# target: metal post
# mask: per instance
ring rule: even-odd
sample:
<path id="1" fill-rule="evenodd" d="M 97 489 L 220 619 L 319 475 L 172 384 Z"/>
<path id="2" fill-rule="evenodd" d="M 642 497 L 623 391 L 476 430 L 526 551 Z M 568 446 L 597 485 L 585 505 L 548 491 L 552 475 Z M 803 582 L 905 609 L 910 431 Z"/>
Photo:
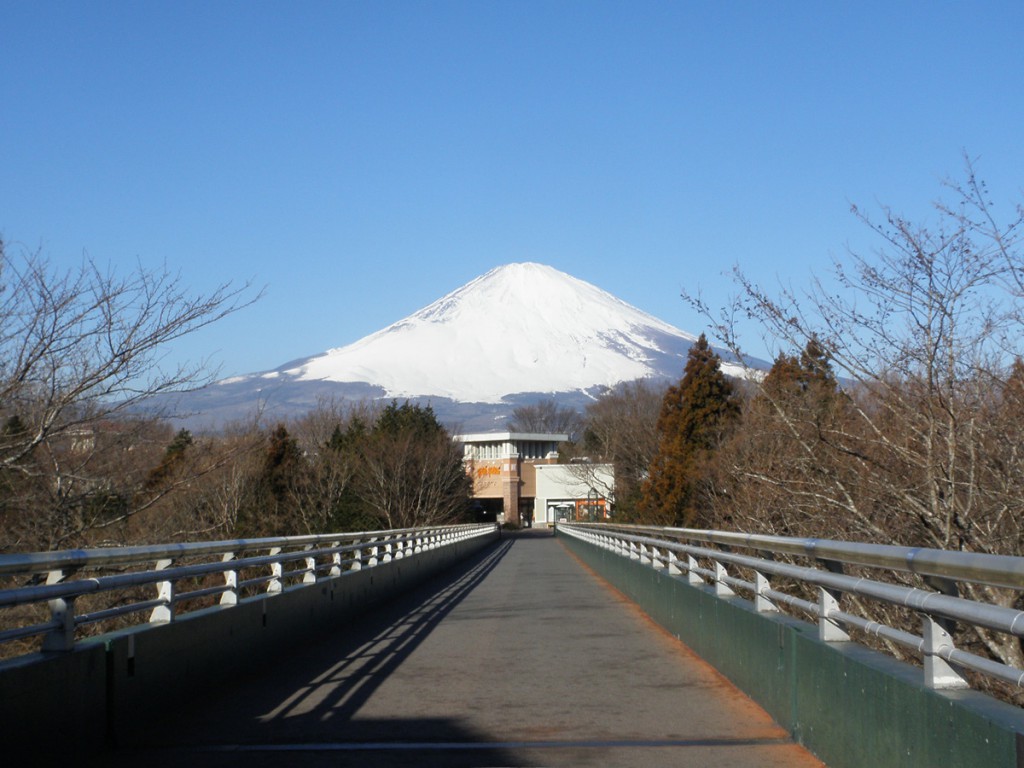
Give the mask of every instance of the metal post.
<path id="1" fill-rule="evenodd" d="M 274 594 L 280 594 L 283 590 L 283 585 L 282 581 L 283 573 L 283 563 L 279 560 L 271 563 L 271 578 L 267 586 L 267 593 Z M 268 552 L 272 556 L 280 554 L 282 550 L 280 547 L 274 547 Z"/>
<path id="2" fill-rule="evenodd" d="M 725 597 L 732 596 L 736 593 L 729 587 L 725 581 L 727 574 L 725 567 L 720 561 L 714 561 L 715 573 L 715 593 L 717 597 Z"/>
<path id="3" fill-rule="evenodd" d="M 696 571 L 699 566 L 698 561 L 691 555 L 687 555 L 688 565 L 688 583 L 694 586 L 703 585 L 703 579 Z"/>
<path id="4" fill-rule="evenodd" d="M 156 583 L 157 591 L 157 599 L 162 603 L 154 608 L 149 619 L 150 623 L 164 623 L 174 621 L 174 583 L 170 581 L 162 581 Z M 155 570 L 166 570 L 174 561 L 170 559 L 161 559 L 156 563 Z"/>
<path id="5" fill-rule="evenodd" d="M 650 565 L 656 570 L 663 570 L 666 566 L 661 551 L 656 547 L 650 547 Z"/>
<path id="6" fill-rule="evenodd" d="M 682 572 L 678 565 L 679 561 L 674 551 L 668 549 L 667 554 L 667 570 L 670 575 L 678 575 Z"/>
<path id="7" fill-rule="evenodd" d="M 236 605 L 238 602 L 238 572 L 234 568 L 224 571 L 225 584 L 227 588 L 221 595 L 220 602 L 221 605 Z M 222 555 L 222 562 L 229 562 L 235 559 L 235 553 L 229 552 Z"/>
<path id="8" fill-rule="evenodd" d="M 315 558 L 311 557 L 305 557 L 305 572 L 303 575 L 302 583 L 316 583 L 316 565 Z M 308 551 L 312 549 L 314 545 L 308 545 L 304 548 Z"/>
<path id="9" fill-rule="evenodd" d="M 353 540 L 353 544 L 358 547 L 352 551 L 352 558 L 350 564 L 349 571 L 356 571 L 362 569 L 362 550 L 359 546 L 359 540 Z"/>
<path id="10" fill-rule="evenodd" d="M 378 563 L 378 553 L 379 549 L 375 542 L 374 544 L 369 550 L 369 557 L 367 563 L 368 567 L 375 567 Z"/>
<path id="11" fill-rule="evenodd" d="M 841 627 L 839 623 L 829 617 L 831 613 L 839 611 L 839 597 L 828 589 L 818 587 L 819 597 L 819 639 L 825 642 L 843 642 L 851 640 L 849 634 Z"/>
<path id="12" fill-rule="evenodd" d="M 58 625 L 43 637 L 42 650 L 47 651 L 71 651 L 74 645 L 74 633 L 75 629 L 74 614 L 74 599 L 59 599 L 48 600 L 51 618 Z M 64 581 L 65 575 L 61 569 L 47 572 L 46 584 L 56 584 Z"/>
<path id="13" fill-rule="evenodd" d="M 951 636 L 932 616 L 922 615 L 923 629 L 923 649 L 924 654 L 925 682 L 926 686 L 933 689 L 960 689 L 969 687 L 968 682 L 947 660 L 937 654 L 950 651 L 955 647 Z"/>
<path id="14" fill-rule="evenodd" d="M 755 610 L 759 612 L 779 612 L 777 605 L 763 594 L 770 589 L 770 584 L 767 578 L 759 572 L 755 572 Z"/>

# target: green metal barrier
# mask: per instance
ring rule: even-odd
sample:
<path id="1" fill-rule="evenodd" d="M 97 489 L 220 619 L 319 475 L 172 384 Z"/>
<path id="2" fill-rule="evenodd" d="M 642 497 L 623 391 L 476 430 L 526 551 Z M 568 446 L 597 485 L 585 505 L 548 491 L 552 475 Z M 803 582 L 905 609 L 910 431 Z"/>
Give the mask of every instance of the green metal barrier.
<path id="1" fill-rule="evenodd" d="M 1024 766 L 1024 714 L 1020 709 L 973 690 L 937 690 L 925 687 L 920 670 L 852 642 L 822 642 L 815 626 L 777 613 L 757 613 L 751 601 L 735 596 L 718 598 L 711 587 L 690 585 L 687 580 L 571 536 L 559 535 L 566 547 L 756 701 L 800 742 L 832 768 L 860 768 L 870 766 L 995 768 Z"/>

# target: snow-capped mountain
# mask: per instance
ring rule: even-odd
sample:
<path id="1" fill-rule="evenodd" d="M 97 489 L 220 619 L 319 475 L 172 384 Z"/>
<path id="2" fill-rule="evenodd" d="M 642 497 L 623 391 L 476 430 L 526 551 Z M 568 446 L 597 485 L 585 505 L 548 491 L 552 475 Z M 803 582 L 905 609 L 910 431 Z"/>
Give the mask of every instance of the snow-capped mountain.
<path id="1" fill-rule="evenodd" d="M 408 317 L 351 344 L 282 365 L 276 370 L 224 380 L 202 390 L 190 409 L 206 413 L 227 407 L 236 412 L 248 400 L 254 409 L 258 401 L 275 415 L 296 415 L 324 396 L 345 399 L 393 398 L 429 401 L 441 417 L 453 417 L 473 428 L 485 428 L 518 405 L 544 395 L 580 405 L 608 387 L 633 379 L 678 380 L 689 348 L 696 338 L 622 301 L 607 292 L 548 266 L 528 262 L 497 267 Z M 740 374 L 740 367 L 725 363 L 726 373 Z"/>

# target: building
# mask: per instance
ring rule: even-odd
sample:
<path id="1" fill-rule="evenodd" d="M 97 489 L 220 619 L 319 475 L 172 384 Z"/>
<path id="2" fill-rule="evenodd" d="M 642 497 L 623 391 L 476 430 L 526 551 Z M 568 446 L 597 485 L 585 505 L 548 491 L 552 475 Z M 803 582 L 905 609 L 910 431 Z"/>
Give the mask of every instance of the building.
<path id="1" fill-rule="evenodd" d="M 454 439 L 463 444 L 465 465 L 474 482 L 474 498 L 482 519 L 521 524 L 552 524 L 561 517 L 568 519 L 604 518 L 610 514 L 613 495 L 613 474 L 610 465 L 592 464 L 558 464 L 558 445 L 568 439 L 568 435 L 555 433 L 522 433 L 502 432 L 460 435 Z"/>
<path id="2" fill-rule="evenodd" d="M 607 519 L 611 516 L 614 497 L 614 473 L 612 464 L 572 463 L 536 466 L 536 490 L 533 519 L 540 523 L 552 524 L 560 520 L 594 521 Z"/>

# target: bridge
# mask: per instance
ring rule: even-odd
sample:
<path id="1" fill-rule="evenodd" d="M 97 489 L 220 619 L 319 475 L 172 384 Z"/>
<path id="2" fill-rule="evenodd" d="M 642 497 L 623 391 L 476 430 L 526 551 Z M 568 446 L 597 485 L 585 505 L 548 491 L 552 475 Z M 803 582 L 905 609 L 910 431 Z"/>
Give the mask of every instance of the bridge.
<path id="1" fill-rule="evenodd" d="M 949 765 L 1019 766 L 1024 722 L 1020 709 L 967 686 L 972 675 L 985 674 L 1007 684 L 1024 673 L 954 647 L 944 629 L 954 620 L 1019 637 L 1024 631 L 1021 613 L 954 595 L 957 582 L 1019 590 L 1024 580 L 1024 559 L 714 532 L 576 524 L 504 535 L 493 525 L 0 556 L 0 611 L 18 616 L 3 623 L 0 640 L 20 644 L 39 637 L 41 649 L 0 661 L 0 740 L 7 754 L 26 753 L 38 764 L 70 760 L 101 765 L 630 765 L 785 766 Z M 922 619 L 922 636 L 859 617 L 846 603 L 868 598 L 909 607 Z M 919 650 L 922 666 L 904 664 L 850 640 L 858 630 Z M 846 574 L 858 567 L 908 573 L 942 588 L 926 589 Z"/>

